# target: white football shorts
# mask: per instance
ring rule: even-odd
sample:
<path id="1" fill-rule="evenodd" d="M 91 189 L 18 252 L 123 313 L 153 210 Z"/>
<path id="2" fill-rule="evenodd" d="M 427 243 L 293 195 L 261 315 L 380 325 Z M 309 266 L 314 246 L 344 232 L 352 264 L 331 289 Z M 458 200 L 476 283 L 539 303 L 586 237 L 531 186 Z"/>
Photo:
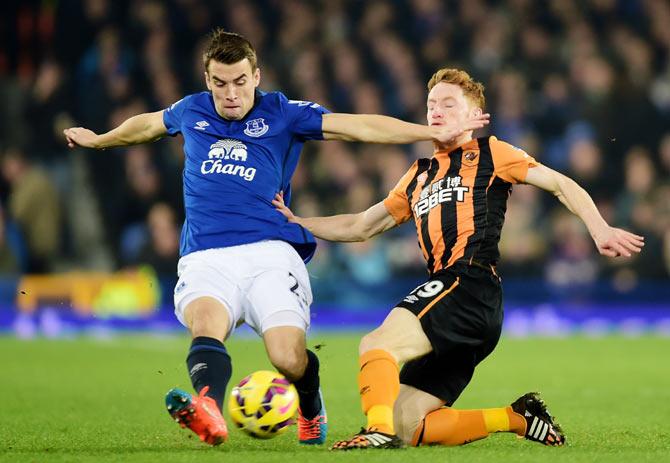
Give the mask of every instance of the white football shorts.
<path id="1" fill-rule="evenodd" d="M 184 310 L 189 303 L 198 298 L 207 296 L 219 300 L 229 312 L 231 325 L 227 338 L 236 326 L 245 322 L 260 335 L 271 328 L 281 326 L 296 326 L 306 331 L 310 323 L 310 306 L 312 302 L 312 292 L 306 267 L 296 250 L 289 243 L 273 240 L 222 248 L 217 248 L 194 252 L 181 258 L 178 263 L 178 280 L 174 292 L 175 315 L 185 327 Z"/>

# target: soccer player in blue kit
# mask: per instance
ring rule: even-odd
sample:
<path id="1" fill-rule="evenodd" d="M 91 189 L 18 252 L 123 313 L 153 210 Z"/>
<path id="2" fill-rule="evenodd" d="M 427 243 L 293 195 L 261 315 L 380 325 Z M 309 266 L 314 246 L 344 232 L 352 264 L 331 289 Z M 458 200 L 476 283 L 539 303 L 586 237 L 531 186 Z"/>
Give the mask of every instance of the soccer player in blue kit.
<path id="1" fill-rule="evenodd" d="M 227 428 L 221 412 L 225 389 L 232 373 L 231 360 L 223 343 L 238 324 L 245 322 L 261 336 L 272 365 L 296 385 L 299 395 L 298 438 L 302 444 L 324 444 L 328 420 L 320 390 L 318 357 L 306 347 L 306 332 L 310 323 L 311 288 L 305 265 L 316 249 L 314 235 L 299 225 L 289 222 L 271 203 L 276 194 L 283 190 L 286 203 L 290 202 L 290 184 L 304 141 L 330 139 L 380 143 L 409 143 L 424 140 L 449 141 L 464 132 L 485 126 L 489 115 L 475 117 L 460 125 L 422 126 L 383 116 L 330 113 L 316 103 L 289 100 L 280 92 L 265 93 L 259 90 L 260 74 L 253 46 L 242 36 L 216 28 L 203 56 L 207 91 L 189 95 L 164 110 L 133 116 L 111 131 L 99 135 L 81 126 L 64 130 L 68 145 L 100 149 L 151 142 L 168 135 L 183 134 L 185 159 L 183 179 L 186 218 L 182 229 L 177 283 L 174 292 L 175 315 L 190 330 L 192 341 L 186 363 L 196 395 L 174 388 L 165 396 L 169 414 L 183 427 L 188 427 L 208 444 L 217 445 L 227 439 Z"/>

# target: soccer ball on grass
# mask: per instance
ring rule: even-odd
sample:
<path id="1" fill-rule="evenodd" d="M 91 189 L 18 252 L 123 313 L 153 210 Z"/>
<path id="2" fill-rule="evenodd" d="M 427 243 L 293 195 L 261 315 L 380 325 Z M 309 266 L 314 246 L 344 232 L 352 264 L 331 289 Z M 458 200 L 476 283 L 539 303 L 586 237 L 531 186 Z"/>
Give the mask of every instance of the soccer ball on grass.
<path id="1" fill-rule="evenodd" d="M 228 402 L 228 410 L 231 418 L 235 425 L 251 436 L 264 439 L 269 439 L 285 432 L 293 422 L 299 403 L 298 395 L 294 386 L 281 374 L 271 371 L 257 371 L 242 379 L 238 385 L 232 389 Z"/>

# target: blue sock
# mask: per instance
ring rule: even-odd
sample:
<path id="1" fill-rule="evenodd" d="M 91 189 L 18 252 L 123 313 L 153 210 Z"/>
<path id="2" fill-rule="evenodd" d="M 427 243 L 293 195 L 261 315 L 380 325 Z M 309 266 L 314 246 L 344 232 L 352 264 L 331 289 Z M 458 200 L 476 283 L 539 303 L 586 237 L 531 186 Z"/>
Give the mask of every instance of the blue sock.
<path id="1" fill-rule="evenodd" d="M 231 359 L 223 343 L 216 339 L 208 337 L 197 337 L 193 339 L 187 359 L 187 366 L 193 387 L 199 393 L 205 386 L 209 386 L 209 390 L 206 395 L 215 400 L 221 410 L 222 406 L 226 387 L 230 379 L 232 372 L 232 368 Z"/>
<path id="2" fill-rule="evenodd" d="M 322 407 L 321 399 L 319 393 L 320 382 L 319 375 L 319 361 L 317 356 L 311 350 L 306 350 L 308 361 L 303 377 L 294 383 L 299 395 L 301 413 L 307 420 L 312 419 L 318 415 Z"/>

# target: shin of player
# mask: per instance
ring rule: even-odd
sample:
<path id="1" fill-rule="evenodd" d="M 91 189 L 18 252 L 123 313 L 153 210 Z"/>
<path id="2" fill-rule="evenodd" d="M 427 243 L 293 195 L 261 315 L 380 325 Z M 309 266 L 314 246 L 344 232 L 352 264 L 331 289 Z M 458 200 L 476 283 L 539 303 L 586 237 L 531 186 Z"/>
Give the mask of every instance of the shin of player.
<path id="1" fill-rule="evenodd" d="M 201 297 L 188 304 L 185 310 L 184 317 L 193 339 L 187 358 L 187 366 L 192 384 L 197 393 L 207 389 L 204 395 L 213 399 L 221 411 L 225 392 L 232 373 L 231 359 L 223 343 L 231 330 L 229 311 L 224 304 L 211 297 Z M 263 339 L 271 362 L 276 369 L 294 383 L 300 397 L 301 414 L 307 420 L 312 420 L 319 415 L 323 407 L 319 392 L 320 385 L 318 356 L 306 348 L 304 322 L 301 317 L 293 317 L 289 314 L 279 312 L 285 319 L 284 323 L 293 323 L 299 326 L 273 326 L 263 332 Z M 279 325 L 284 322 L 278 320 Z M 271 324 L 272 320 L 265 321 Z"/>

